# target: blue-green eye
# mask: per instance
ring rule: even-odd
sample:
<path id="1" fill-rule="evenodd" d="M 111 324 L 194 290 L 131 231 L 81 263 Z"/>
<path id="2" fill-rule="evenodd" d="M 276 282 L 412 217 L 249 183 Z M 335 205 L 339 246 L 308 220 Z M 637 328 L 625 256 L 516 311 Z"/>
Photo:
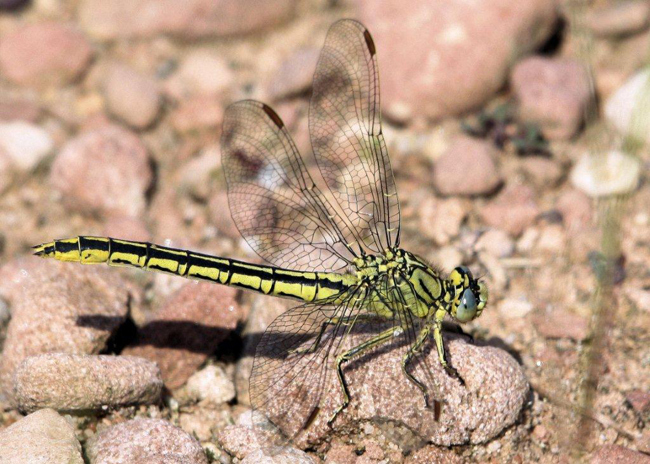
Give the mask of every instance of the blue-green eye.
<path id="1" fill-rule="evenodd" d="M 475 296 L 473 292 L 469 288 L 464 291 L 459 304 L 457 308 L 456 314 L 456 318 L 461 322 L 467 322 L 471 320 L 476 316 L 477 308 L 477 304 Z"/>

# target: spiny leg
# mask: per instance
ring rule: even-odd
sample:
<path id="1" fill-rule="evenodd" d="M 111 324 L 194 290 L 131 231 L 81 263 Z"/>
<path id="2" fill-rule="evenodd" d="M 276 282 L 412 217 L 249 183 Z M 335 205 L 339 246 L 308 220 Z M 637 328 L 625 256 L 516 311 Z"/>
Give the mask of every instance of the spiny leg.
<path id="1" fill-rule="evenodd" d="M 345 381 L 342 370 L 342 364 L 349 361 L 355 357 L 361 355 L 367 351 L 384 343 L 392 338 L 395 332 L 395 328 L 391 328 L 382 332 L 361 344 L 337 356 L 336 361 L 336 370 L 340 386 L 344 397 L 342 403 L 335 411 L 332 416 L 328 421 L 328 425 L 331 425 L 337 416 L 349 403 L 350 398 L 346 382 Z"/>
<path id="2" fill-rule="evenodd" d="M 437 351 L 440 362 L 449 375 L 459 380 L 463 386 L 466 384 L 455 368 L 449 365 L 443 341 L 442 332 L 442 322 L 446 313 L 446 311 L 442 309 L 438 309 L 435 314 L 433 327 L 434 331 L 434 340 L 436 344 Z"/>
<path id="3" fill-rule="evenodd" d="M 376 316 L 368 314 L 362 314 L 354 316 L 335 317 L 323 322 L 316 338 L 312 344 L 308 347 L 304 347 L 288 350 L 289 353 L 294 354 L 306 354 L 315 352 L 320 344 L 323 334 L 329 325 L 342 325 L 349 326 L 353 325 L 358 321 L 365 321 L 373 319 L 376 319 Z"/>
<path id="4" fill-rule="evenodd" d="M 417 379 L 413 375 L 407 371 L 407 365 L 410 361 L 418 352 L 426 340 L 430 333 L 430 326 L 427 325 L 421 329 L 416 340 L 409 348 L 402 360 L 402 369 L 406 377 L 422 391 L 425 401 L 425 407 L 429 408 L 429 398 L 427 388 Z"/>

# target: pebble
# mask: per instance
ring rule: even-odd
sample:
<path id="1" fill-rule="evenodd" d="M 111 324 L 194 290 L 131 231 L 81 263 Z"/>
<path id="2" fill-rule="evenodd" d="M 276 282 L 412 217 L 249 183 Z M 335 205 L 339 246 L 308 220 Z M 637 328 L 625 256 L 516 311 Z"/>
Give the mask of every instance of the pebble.
<path id="1" fill-rule="evenodd" d="M 455 237 L 459 234 L 461 225 L 467 216 L 470 204 L 458 198 L 438 199 L 432 196 L 425 199 L 423 203 L 420 207 L 420 227 L 424 235 L 434 240 L 439 245 L 446 245 Z"/>
<path id="2" fill-rule="evenodd" d="M 172 112 L 170 116 L 170 121 L 175 130 L 182 134 L 193 132 L 206 131 L 213 131 L 220 128 L 223 120 L 224 112 L 224 106 L 220 99 L 211 97 L 201 96 L 197 96 L 181 101 L 177 107 Z"/>
<path id="3" fill-rule="evenodd" d="M 41 115 L 41 109 L 38 104 L 27 99 L 18 99 L 14 100 L 10 99 L 2 99 L 0 102 L 0 122 L 6 122 L 21 121 L 35 123 Z"/>
<path id="4" fill-rule="evenodd" d="M 13 390 L 13 374 L 26 357 L 43 353 L 58 352 L 74 354 L 97 354 L 104 348 L 108 339 L 126 318 L 132 293 L 130 286 L 113 270 L 30 258 L 22 261 L 10 262 L 0 269 L 0 294 L 10 302 L 12 316 L 7 331 L 3 354 L 0 360 L 0 385 L 10 397 Z"/>
<path id="5" fill-rule="evenodd" d="M 606 196 L 627 194 L 635 190 L 639 185 L 641 170 L 641 161 L 636 157 L 617 150 L 613 150 L 600 154 L 585 153 L 574 166 L 569 179 L 575 187 L 592 197 L 597 198 Z"/>
<path id="6" fill-rule="evenodd" d="M 493 97 L 504 84 L 511 64 L 546 41 L 553 30 L 557 19 L 557 12 L 554 4 L 545 0 L 534 0 L 523 2 L 516 0 L 497 0 L 489 2 L 469 3 L 464 0 L 433 2 L 426 0 L 411 0 L 406 9 L 402 0 L 361 0 L 355 3 L 358 17 L 372 33 L 378 51 L 381 82 L 382 107 L 387 115 L 420 119 L 441 119 L 467 112 L 480 106 Z"/>
<path id="7" fill-rule="evenodd" d="M 54 143 L 48 132 L 38 126 L 28 122 L 20 121 L 5 123 L 0 123 L 0 150 L 8 159 L 13 167 L 20 171 L 26 172 L 34 169 L 45 157 L 51 153 Z"/>
<path id="8" fill-rule="evenodd" d="M 521 159 L 521 167 L 523 171 L 530 180 L 534 186 L 540 189 L 547 189 L 552 188 L 558 185 L 564 175 L 564 171 L 558 162 L 553 159 L 537 156 L 532 156 Z"/>
<path id="9" fill-rule="evenodd" d="M 268 384 L 282 389 L 282 396 L 277 396 L 272 389 L 257 400 L 264 401 L 268 393 L 273 397 L 266 410 L 270 418 L 287 436 L 293 436 L 316 404 L 310 404 L 320 398 L 320 409 L 309 428 L 295 437 L 295 445 L 300 448 L 317 445 L 337 431 L 357 428 L 363 421 L 378 420 L 402 423 L 411 431 L 426 440 L 441 446 L 485 443 L 515 422 L 524 404 L 529 387 L 520 365 L 504 350 L 489 346 L 479 346 L 466 343 L 465 339 L 454 335 L 446 335 L 448 352 L 453 365 L 465 381 L 465 387 L 447 374 L 440 364 L 435 349 L 423 348 L 427 363 L 414 363 L 411 372 L 445 400 L 439 420 L 435 419 L 435 408 L 425 408 L 423 395 L 416 386 L 405 380 L 401 367 L 403 352 L 399 349 L 378 350 L 351 368 L 343 369 L 351 399 L 350 404 L 330 426 L 326 423 L 336 407 L 340 405 L 341 395 L 336 376 L 328 376 L 326 384 L 319 390 L 323 396 L 309 394 L 320 375 L 320 370 L 309 371 L 290 382 L 280 380 L 269 370 Z M 339 348 L 343 350 L 350 344 L 360 342 L 352 332 Z M 428 365 L 429 373 L 422 372 L 422 365 Z M 358 323 L 360 333 L 367 329 Z"/>
<path id="10" fill-rule="evenodd" d="M 181 2 L 174 0 L 114 0 L 107 2 L 103 0 L 84 0 L 79 7 L 79 19 L 82 26 L 91 36 L 101 40 L 111 40 L 136 37 L 149 38 L 169 34 L 188 39 L 241 35 L 272 28 L 290 19 L 294 15 L 297 0 L 277 0 L 273 2 L 261 2 L 257 0 L 188 0 Z"/>
<path id="11" fill-rule="evenodd" d="M 461 251 L 455 246 L 451 245 L 447 245 L 437 249 L 433 256 L 433 262 L 440 266 L 444 269 L 453 269 L 458 266 L 462 264 L 463 259 L 463 255 Z"/>
<path id="12" fill-rule="evenodd" d="M 232 416 L 230 410 L 226 408 L 213 409 L 202 404 L 198 404 L 195 408 L 183 408 L 179 415 L 179 426 L 202 442 L 212 441 L 214 437 L 214 433 L 232 423 Z"/>
<path id="13" fill-rule="evenodd" d="M 626 399 L 631 405 L 636 412 L 643 415 L 647 415 L 650 411 L 650 393 L 646 391 L 638 390 L 633 390 L 626 395 Z"/>
<path id="14" fill-rule="evenodd" d="M 511 237 L 507 233 L 500 229 L 489 229 L 481 235 L 476 243 L 475 248 L 478 251 L 483 251 L 497 258 L 503 258 L 511 256 L 514 252 L 515 244 Z"/>
<path id="15" fill-rule="evenodd" d="M 533 307 L 532 303 L 524 297 L 507 297 L 498 304 L 498 310 L 501 315 L 508 318 L 520 318 L 524 317 L 532 311 Z"/>
<path id="16" fill-rule="evenodd" d="M 0 462 L 4 464 L 84 464 L 81 446 L 75 435 L 75 429 L 67 420 L 51 409 L 42 409 L 27 416 L 0 431 Z"/>
<path id="17" fill-rule="evenodd" d="M 165 89 L 173 98 L 180 99 L 190 96 L 220 96 L 227 92 L 234 82 L 234 74 L 224 59 L 219 53 L 209 50 L 198 50 L 192 52 L 183 59 L 178 70 L 165 84 Z"/>
<path id="18" fill-rule="evenodd" d="M 571 313 L 562 309 L 554 309 L 549 313 L 536 315 L 534 318 L 534 325 L 537 331 L 544 337 L 555 339 L 568 338 L 577 341 L 581 341 L 587 338 L 589 329 L 587 319 L 579 315 Z"/>
<path id="19" fill-rule="evenodd" d="M 508 186 L 499 195 L 484 206 L 481 210 L 481 215 L 485 223 L 492 227 L 502 229 L 514 237 L 518 237 L 523 231 L 533 223 L 540 211 L 535 200 L 536 195 L 532 189 L 525 185 L 513 184 Z"/>
<path id="20" fill-rule="evenodd" d="M 16 402 L 20 410 L 29 412 L 43 408 L 50 408 L 60 411 L 73 411 L 77 412 L 99 410 L 105 407 L 115 408 L 120 406 L 156 403 L 160 398 L 163 385 L 158 367 L 152 362 L 139 358 L 128 356 L 82 355 L 59 353 L 49 353 L 26 358 L 17 369 L 14 376 L 14 386 Z"/>
<path id="21" fill-rule="evenodd" d="M 461 457 L 453 452 L 453 450 L 430 445 L 424 446 L 426 447 L 421 448 L 407 458 L 404 464 L 438 463 L 453 464 L 462 464 L 463 461 Z"/>
<path id="22" fill-rule="evenodd" d="M 586 12 L 584 20 L 586 25 L 593 34 L 600 37 L 616 37 L 625 36 L 640 32 L 648 28 L 650 24 L 650 3 L 646 0 L 623 0 L 597 9 L 593 9 Z"/>
<path id="23" fill-rule="evenodd" d="M 514 67 L 511 77 L 511 84 L 518 103 L 518 116 L 523 121 L 534 123 L 540 128 L 544 136 L 549 139 L 568 139 L 576 135 L 584 121 L 587 107 L 591 99 L 591 91 L 589 77 L 583 65 L 578 61 L 567 58 L 556 58 L 533 57 L 522 60 Z"/>
<path id="24" fill-rule="evenodd" d="M 242 318 L 242 309 L 236 298 L 237 293 L 235 289 L 207 282 L 192 282 L 186 284 L 179 290 L 166 300 L 163 306 L 146 325 L 139 329 L 136 344 L 125 349 L 122 353 L 141 357 L 156 362 L 160 367 L 166 387 L 170 389 L 181 387 L 215 350 L 237 325 Z"/>
<path id="25" fill-rule="evenodd" d="M 607 99 L 604 105 L 604 114 L 607 121 L 623 135 L 632 137 L 642 142 L 646 142 L 649 140 L 650 126 L 650 117 L 647 110 L 650 102 L 650 70 L 646 69 L 636 73 L 630 78 Z"/>
<path id="26" fill-rule="evenodd" d="M 556 203 L 556 207 L 562 213 L 564 225 L 569 229 L 579 229 L 589 225 L 593 219 L 593 212 L 592 201 L 587 195 L 580 191 L 575 189 L 571 189 L 562 193 Z"/>
<path id="27" fill-rule="evenodd" d="M 189 395 L 194 399 L 213 406 L 229 402 L 235 398 L 235 388 L 233 382 L 222 368 L 214 365 L 210 365 L 193 374 L 187 381 L 186 389 Z"/>
<path id="28" fill-rule="evenodd" d="M 277 445 L 278 436 L 277 432 L 273 430 L 268 429 L 273 427 L 267 423 L 264 418 L 254 419 L 252 417 L 255 413 L 243 413 L 244 419 L 250 421 L 250 423 L 243 423 L 240 417 L 237 424 L 227 426 L 217 432 L 217 439 L 222 448 L 231 455 L 238 459 L 242 459 L 254 452 L 260 449 L 271 448 Z"/>
<path id="29" fill-rule="evenodd" d="M 147 226 L 141 219 L 128 216 L 117 215 L 113 215 L 106 218 L 102 232 L 103 236 L 120 238 L 121 239 L 137 241 L 151 241 L 152 238 Z"/>
<path id="30" fill-rule="evenodd" d="M 146 147 L 136 135 L 120 127 L 111 125 L 81 134 L 67 142 L 53 162 L 50 174 L 50 183 L 61 193 L 65 203 L 70 209 L 87 213 L 118 214 L 137 217 L 142 215 L 146 206 L 146 193 L 150 186 L 153 176 Z"/>
<path id="31" fill-rule="evenodd" d="M 637 308 L 641 310 L 650 312 L 650 290 L 648 290 L 637 288 L 629 288 L 625 290 L 627 296 Z"/>
<path id="32" fill-rule="evenodd" d="M 624 447 L 619 445 L 609 444 L 600 447 L 591 457 L 590 464 L 610 464 L 614 463 L 621 464 L 650 464 L 650 456 Z"/>
<path id="33" fill-rule="evenodd" d="M 108 67 L 103 85 L 103 89 L 108 111 L 113 115 L 135 129 L 145 129 L 152 125 L 160 112 L 162 100 L 156 81 L 150 77 L 138 72 L 123 64 L 114 63 Z"/>
<path id="34" fill-rule="evenodd" d="M 274 447 L 272 448 L 268 448 L 258 449 L 247 455 L 241 462 L 241 464 L 285 464 L 289 463 L 294 464 L 316 464 L 320 461 L 315 460 L 304 452 L 295 448 L 287 447 Z"/>
<path id="35" fill-rule="evenodd" d="M 162 463 L 185 464 L 207 464 L 208 461 L 199 442 L 194 439 L 191 435 L 167 421 L 160 419 L 137 418 L 132 420 L 108 427 L 90 439 L 86 446 L 86 453 L 90 464 L 115 464 L 120 463 L 139 464 Z"/>
<path id="36" fill-rule="evenodd" d="M 219 190 L 211 195 L 208 205 L 208 212 L 211 224 L 214 224 L 218 231 L 225 236 L 235 240 L 239 240 L 241 235 L 230 213 L 230 210 L 227 192 L 223 190 Z"/>
<path id="37" fill-rule="evenodd" d="M 277 100 L 298 95 L 307 91 L 311 88 L 314 71 L 318 61 L 320 50 L 313 48 L 301 48 L 296 50 L 283 61 L 275 72 L 271 79 L 267 89 L 267 93 L 270 100 Z"/>
<path id="38" fill-rule="evenodd" d="M 81 32 L 69 25 L 53 22 L 26 24 L 14 31 L 4 35 L 0 41 L 0 70 L 4 77 L 16 84 L 33 86 L 60 85 L 71 83 L 86 69 L 93 55 L 92 47 Z"/>
<path id="39" fill-rule="evenodd" d="M 495 154 L 493 146 L 487 142 L 463 136 L 454 140 L 443 154 L 435 160 L 433 181 L 436 188 L 442 195 L 481 195 L 491 193 L 501 184 L 501 178 L 494 160 Z"/>

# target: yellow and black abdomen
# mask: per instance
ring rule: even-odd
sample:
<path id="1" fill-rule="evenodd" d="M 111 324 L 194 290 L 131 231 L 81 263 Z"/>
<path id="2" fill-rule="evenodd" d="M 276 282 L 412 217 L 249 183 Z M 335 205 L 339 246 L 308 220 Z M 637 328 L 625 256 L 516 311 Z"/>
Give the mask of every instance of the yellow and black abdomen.
<path id="1" fill-rule="evenodd" d="M 57 240 L 34 247 L 34 253 L 39 256 L 64 261 L 91 264 L 105 263 L 112 266 L 127 266 L 169 273 L 188 278 L 206 280 L 225 285 L 248 289 L 270 295 L 309 301 L 320 300 L 341 293 L 356 282 L 356 277 L 350 274 L 341 274 L 325 272 L 307 272 L 295 271 L 269 266 L 251 264 L 235 260 L 219 257 L 147 243 L 100 237 L 82 236 L 68 239 Z"/>

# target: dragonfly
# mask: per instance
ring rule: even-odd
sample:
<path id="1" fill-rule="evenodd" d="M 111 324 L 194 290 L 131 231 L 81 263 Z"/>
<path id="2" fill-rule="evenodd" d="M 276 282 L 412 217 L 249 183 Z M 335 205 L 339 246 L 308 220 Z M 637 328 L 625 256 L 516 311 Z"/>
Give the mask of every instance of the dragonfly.
<path id="1" fill-rule="evenodd" d="M 382 130 L 376 47 L 368 30 L 361 23 L 347 19 L 334 23 L 329 30 L 315 70 L 309 113 L 309 129 L 316 168 L 313 177 L 279 115 L 266 104 L 249 99 L 229 105 L 224 116 L 221 149 L 231 215 L 245 240 L 267 264 L 262 265 L 154 244 L 106 237 L 84 236 L 53 241 L 33 247 L 36 255 L 61 261 L 124 266 L 164 272 L 302 302 L 278 316 L 267 328 L 257 346 L 250 381 L 251 405 L 291 437 L 308 428 L 319 415 L 330 426 L 351 400 L 344 365 L 398 339 L 404 343 L 401 364 L 404 377 L 423 393 L 425 407 L 431 407 L 431 387 L 409 367 L 423 357 L 423 346 L 433 338 L 439 361 L 448 374 L 462 380 L 448 359 L 443 341 L 443 320 L 447 315 L 460 324 L 479 318 L 488 301 L 488 287 L 466 267 L 458 266 L 448 275 L 415 254 L 400 248 L 400 208 L 393 174 Z M 340 403 L 323 415 L 323 395 L 331 374 L 340 392 Z"/>

